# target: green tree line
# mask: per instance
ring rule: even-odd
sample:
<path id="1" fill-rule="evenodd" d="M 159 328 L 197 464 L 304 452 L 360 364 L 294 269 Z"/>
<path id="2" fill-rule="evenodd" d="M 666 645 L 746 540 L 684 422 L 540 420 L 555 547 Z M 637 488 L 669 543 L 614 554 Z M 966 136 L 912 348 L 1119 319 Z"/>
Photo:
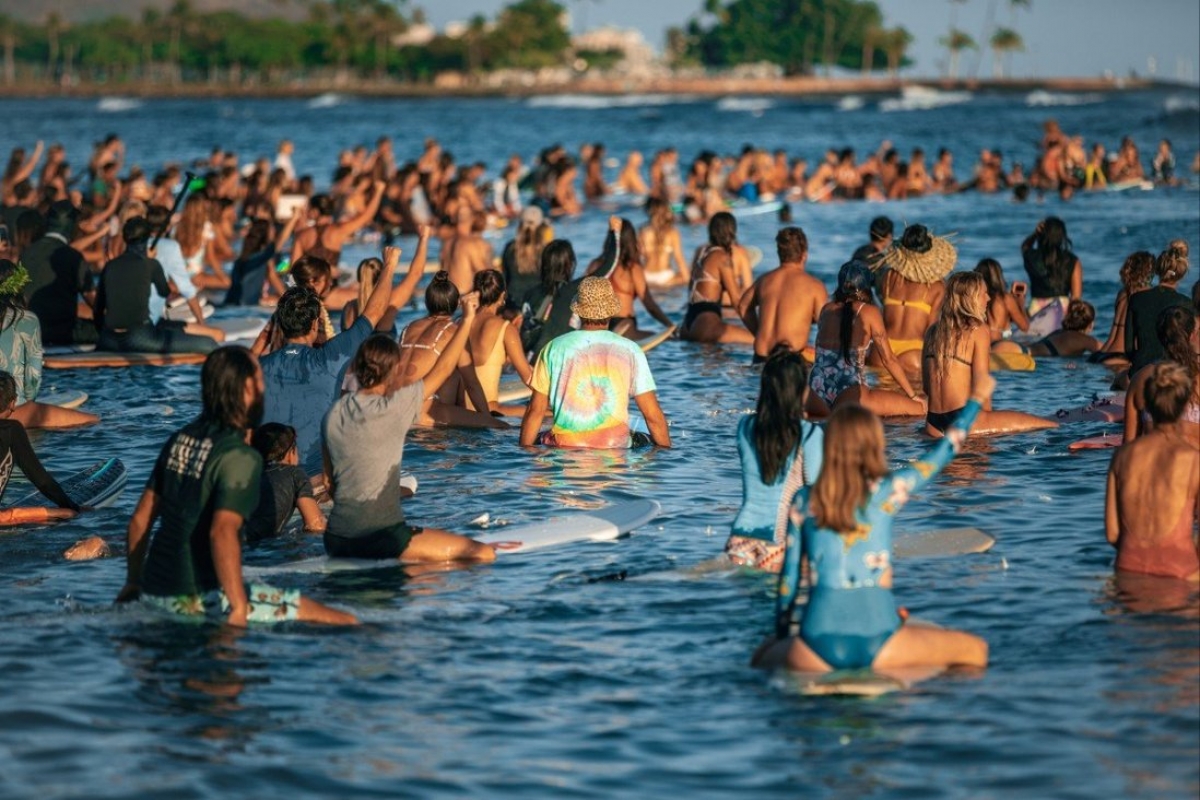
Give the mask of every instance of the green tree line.
<path id="1" fill-rule="evenodd" d="M 137 17 L 115 16 L 93 21 L 71 21 L 52 11 L 31 23 L 0 15 L 0 75 L 5 83 L 36 81 L 64 84 L 80 81 L 178 84 L 185 82 L 279 83 L 314 74 L 349 79 L 427 81 L 442 71 L 478 74 L 506 68 L 531 69 L 564 65 L 573 60 L 563 6 L 553 0 L 518 0 L 504 7 L 492 20 L 477 14 L 455 38 L 440 34 L 424 44 L 396 46 L 397 38 L 425 19 L 422 11 L 403 0 L 311 0 L 304 19 L 254 18 L 232 10 L 199 13 L 189 0 L 176 0 L 167 10 L 146 9 Z M 691 20 L 667 32 L 667 59 L 674 64 L 721 69 L 755 61 L 779 64 L 787 74 L 807 74 L 836 67 L 869 71 L 885 67 L 893 73 L 906 63 L 905 54 L 912 37 L 903 27 L 885 28 L 879 6 L 868 0 L 705 0 Z M 950 49 L 956 54 L 966 45 L 959 38 Z"/>

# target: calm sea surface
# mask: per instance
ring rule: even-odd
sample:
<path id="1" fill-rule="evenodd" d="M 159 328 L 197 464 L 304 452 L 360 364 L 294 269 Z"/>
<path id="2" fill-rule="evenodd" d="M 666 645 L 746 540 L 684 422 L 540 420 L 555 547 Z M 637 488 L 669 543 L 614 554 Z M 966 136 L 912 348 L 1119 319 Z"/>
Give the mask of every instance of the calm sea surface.
<path id="1" fill-rule="evenodd" d="M 405 464 L 422 482 L 408 512 L 414 520 L 461 530 L 480 513 L 518 523 L 637 496 L 661 500 L 664 516 L 624 541 L 501 558 L 494 566 L 451 572 L 294 576 L 292 584 L 367 621 L 351 632 L 298 627 L 234 634 L 214 627 L 170 623 L 137 608 L 114 610 L 110 602 L 124 581 L 124 558 L 79 564 L 61 562 L 62 549 L 87 533 L 118 540 L 162 440 L 198 411 L 198 369 L 50 372 L 46 390 L 84 389 L 104 424 L 82 432 L 34 434 L 35 446 L 57 475 L 118 454 L 132 470 L 131 488 L 116 507 L 67 524 L 0 537 L 0 797 L 545 797 L 1098 797 L 1195 797 L 1200 790 L 1200 638 L 1194 593 L 1118 592 L 1101 523 L 1107 452 L 1068 455 L 1066 444 L 1105 429 L 1097 423 L 975 442 L 933 487 L 905 509 L 900 530 L 977 525 L 999 540 L 989 555 L 898 564 L 895 593 L 920 617 L 980 633 L 991 645 L 992 665 L 982 678 L 941 677 L 905 693 L 870 701 L 803 698 L 788 681 L 750 670 L 746 660 L 770 623 L 769 581 L 691 568 L 718 554 L 741 495 L 734 429 L 757 395 L 747 354 L 670 341 L 649 356 L 677 446 L 664 452 L 528 454 L 516 445 L 516 432 L 419 432 L 410 437 Z M 248 155 L 269 155 L 283 136 L 297 141 L 296 166 L 326 184 L 336 150 L 390 133 L 401 156 L 416 155 L 425 136 L 437 136 L 457 158 L 497 166 L 512 151 L 528 157 L 548 142 L 604 141 L 613 155 L 676 145 L 686 160 L 703 147 L 730 153 L 748 142 L 817 160 L 827 145 L 872 150 L 885 137 L 901 149 L 950 147 L 962 178 L 983 146 L 1030 165 L 1045 117 L 1110 147 L 1133 134 L 1147 164 L 1159 137 L 1172 138 L 1184 175 L 1200 142 L 1200 97 L 1195 90 L 1127 95 L 939 96 L 886 112 L 874 102 L 626 98 L 617 108 L 597 99 L 386 101 L 0 101 L 0 149 L 62 140 L 74 164 L 84 165 L 91 142 L 116 131 L 128 142 L 131 161 L 152 170 L 166 161 L 200 158 L 216 143 Z M 1106 334 L 1123 256 L 1182 236 L 1200 253 L 1200 193 L 1189 189 L 1093 195 L 1017 206 L 1004 195 L 940 197 L 883 205 L 795 206 L 796 221 L 811 237 L 811 270 L 829 282 L 877 213 L 955 233 L 963 268 L 989 255 L 1020 278 L 1019 242 L 1043 215 L 1063 216 L 1085 268 L 1085 297 L 1096 305 Z M 1109 381 L 1104 367 L 1046 358 L 1035 372 L 1001 374 L 995 405 L 1045 413 L 1085 402 Z M 586 260 L 600 249 L 606 211 L 558 227 Z M 909 424 L 888 427 L 893 461 L 914 457 L 926 444 Z M 742 221 L 741 240 L 772 253 L 776 221 L 767 215 Z M 321 545 L 312 539 L 281 544 L 273 560 L 313 555 Z M 659 299 L 670 314 L 680 313 L 684 299 L 678 290 Z M 593 580 L 625 570 L 625 581 Z"/>

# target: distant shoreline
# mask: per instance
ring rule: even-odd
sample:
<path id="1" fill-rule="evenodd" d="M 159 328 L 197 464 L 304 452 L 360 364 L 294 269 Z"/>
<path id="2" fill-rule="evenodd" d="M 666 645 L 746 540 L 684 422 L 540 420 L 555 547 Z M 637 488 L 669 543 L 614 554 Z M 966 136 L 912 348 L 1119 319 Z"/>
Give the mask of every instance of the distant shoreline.
<path id="1" fill-rule="evenodd" d="M 942 91 L 983 91 L 1013 93 L 1034 91 L 1075 92 L 1118 92 L 1151 89 L 1179 89 L 1195 91 L 1198 87 L 1169 81 L 1138 78 L 1093 78 L 979 79 L 975 80 L 799 77 L 789 78 L 672 77 L 647 79 L 589 78 L 563 84 L 496 86 L 478 85 L 445 85 L 358 81 L 339 82 L 326 80 L 278 85 L 231 85 L 223 83 L 190 83 L 174 86 L 152 83 L 90 84 L 53 88 L 41 83 L 19 84 L 0 88 L 0 98 L 22 98 L 26 99 L 127 97 L 134 98 L 310 98 L 331 93 L 370 98 L 519 98 L 562 95 L 619 96 L 630 95 L 686 95 L 704 97 L 744 96 L 821 97 L 852 95 L 893 95 L 906 88 L 920 87 Z"/>

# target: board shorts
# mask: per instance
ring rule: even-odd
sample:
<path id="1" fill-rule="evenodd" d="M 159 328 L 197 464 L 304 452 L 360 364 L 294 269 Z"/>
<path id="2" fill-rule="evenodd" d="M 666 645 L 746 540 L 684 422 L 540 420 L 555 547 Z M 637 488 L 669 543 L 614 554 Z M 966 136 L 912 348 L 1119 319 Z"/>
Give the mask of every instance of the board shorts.
<path id="1" fill-rule="evenodd" d="M 247 622 L 267 624 L 298 620 L 301 597 L 299 590 L 279 588 L 265 584 L 249 583 L 245 587 L 248 603 Z M 141 600 L 159 609 L 176 615 L 194 617 L 202 616 L 221 620 L 230 613 L 230 605 L 223 590 L 213 590 L 201 595 L 153 596 L 144 594 Z"/>
<path id="2" fill-rule="evenodd" d="M 364 535 L 349 537 L 340 536 L 327 530 L 324 535 L 324 544 L 327 555 L 333 558 L 353 558 L 378 560 L 399 558 L 408 547 L 414 537 L 422 532 L 423 528 L 409 525 L 405 521 Z"/>

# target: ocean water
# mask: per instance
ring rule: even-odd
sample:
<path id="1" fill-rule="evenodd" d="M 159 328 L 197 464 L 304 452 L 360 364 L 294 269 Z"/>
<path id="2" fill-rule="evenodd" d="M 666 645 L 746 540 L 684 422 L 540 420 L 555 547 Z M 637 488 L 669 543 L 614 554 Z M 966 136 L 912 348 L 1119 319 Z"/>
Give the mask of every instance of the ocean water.
<path id="1" fill-rule="evenodd" d="M 0 534 L 0 797 L 543 797 L 1195 797 L 1200 790 L 1200 636 L 1196 593 L 1182 587 L 1115 586 L 1101 518 L 1109 452 L 1067 453 L 1067 444 L 1106 429 L 1096 422 L 1032 434 L 975 440 L 936 483 L 904 509 L 899 531 L 977 525 L 998 539 L 988 555 L 898 563 L 895 594 L 918 617 L 981 634 L 990 643 L 992 664 L 982 676 L 945 675 L 877 700 L 807 698 L 788 679 L 748 669 L 748 656 L 771 624 L 770 580 L 695 568 L 719 553 L 741 495 L 733 430 L 754 403 L 758 381 L 745 352 L 669 341 L 649 355 L 676 445 L 668 451 L 607 454 L 523 451 L 514 432 L 416 432 L 409 438 L 405 464 L 422 482 L 407 511 L 414 521 L 464 531 L 480 513 L 517 523 L 639 496 L 660 499 L 664 516 L 622 541 L 505 557 L 488 567 L 295 576 L 289 584 L 364 618 L 360 630 L 294 626 L 238 632 L 166 621 L 141 609 L 111 606 L 124 577 L 124 559 L 65 564 L 60 551 L 88 533 L 117 542 L 164 437 L 198 411 L 198 369 L 48 372 L 46 390 L 87 390 L 103 425 L 77 432 L 33 434 L 35 447 L 57 475 L 118 454 L 132 470 L 130 489 L 117 506 L 59 526 Z M 548 142 L 604 141 L 613 156 L 675 144 L 686 159 L 703 147 L 730 152 L 749 142 L 818 160 L 825 146 L 949 148 L 964 176 L 981 146 L 1031 164 L 1042 120 L 1054 115 L 1066 130 L 1113 146 L 1128 132 L 1148 162 L 1158 137 L 1171 137 L 1184 175 L 1200 142 L 1200 104 L 1194 90 L 1120 95 L 980 95 L 879 105 L 875 99 L 829 100 L 650 98 L 612 108 L 578 99 L 367 101 L 333 95 L 312 108 L 303 101 L 0 101 L 0 148 L 62 140 L 75 164 L 84 164 L 89 143 L 115 131 L 128 141 L 131 161 L 146 166 L 201 157 L 216 143 L 250 155 L 270 154 L 281 137 L 297 141 L 296 166 L 324 181 L 337 150 L 389 132 L 403 157 L 434 134 L 460 159 L 498 166 L 511 151 L 529 156 Z M 795 220 L 810 235 L 812 271 L 829 282 L 877 213 L 955 235 L 963 268 L 988 255 L 1020 278 L 1019 242 L 1045 214 L 1063 216 L 1084 266 L 1086 293 L 1107 333 L 1122 258 L 1181 236 L 1200 249 L 1200 194 L 1191 187 L 1014 204 L 1005 196 L 962 195 L 884 204 L 796 205 Z M 1104 367 L 1045 358 L 1034 373 L 1000 374 L 995 406 L 1044 413 L 1083 403 L 1109 385 Z M 607 210 L 558 226 L 585 261 L 600 250 Z M 891 459 L 898 464 L 928 446 L 909 423 L 888 426 Z M 740 239 L 772 253 L 777 222 L 765 215 L 743 220 Z M 284 541 L 260 560 L 296 559 L 320 551 L 319 540 Z M 659 298 L 667 313 L 680 314 L 685 297 L 677 290 Z M 703 230 L 687 229 L 684 244 L 700 244 Z M 370 250 L 364 243 L 346 251 L 351 262 Z"/>

